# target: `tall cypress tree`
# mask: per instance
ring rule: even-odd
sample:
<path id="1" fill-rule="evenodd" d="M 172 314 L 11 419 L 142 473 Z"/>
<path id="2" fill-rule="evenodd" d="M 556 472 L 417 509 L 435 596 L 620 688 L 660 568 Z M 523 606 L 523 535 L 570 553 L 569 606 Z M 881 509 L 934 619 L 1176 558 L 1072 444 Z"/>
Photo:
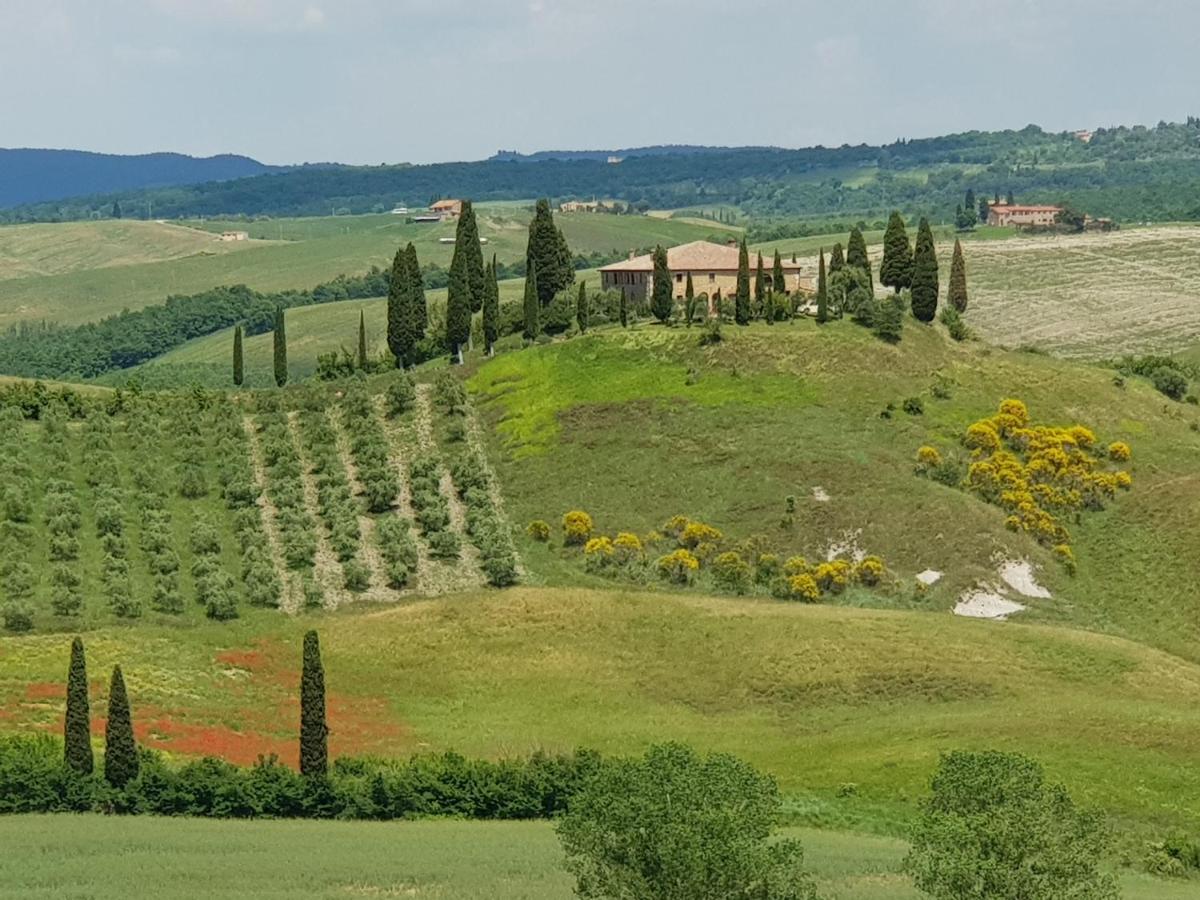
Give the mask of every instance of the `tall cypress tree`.
<path id="1" fill-rule="evenodd" d="M 471 312 L 479 312 L 486 296 L 486 287 L 483 257 L 477 221 L 472 202 L 464 201 L 459 223 L 459 229 L 462 235 L 461 245 L 466 255 L 467 276 L 471 294 Z M 456 252 L 460 242 L 456 241 Z"/>
<path id="2" fill-rule="evenodd" d="M 72 643 L 67 685 L 66 704 L 64 727 L 65 763 L 72 770 L 81 774 L 91 774 L 94 766 L 93 754 L 90 736 L 90 712 L 84 647 L 81 638 L 75 637 Z"/>
<path id="3" fill-rule="evenodd" d="M 857 267 L 867 275 L 869 284 L 872 279 L 872 270 L 864 238 L 860 229 L 856 225 L 850 232 L 847 248 L 846 259 L 846 265 Z"/>
<path id="4" fill-rule="evenodd" d="M 412 344 L 410 333 L 411 329 L 410 280 L 407 267 L 408 257 L 405 248 L 401 247 L 396 251 L 391 270 L 386 308 L 387 312 L 387 338 L 388 348 L 395 358 L 399 368 L 404 368 L 411 356 Z"/>
<path id="5" fill-rule="evenodd" d="M 317 631 L 311 630 L 304 635 L 301 686 L 300 771 L 303 776 L 321 777 L 326 775 L 328 766 L 328 729 L 326 721 L 326 706 L 324 674 Z"/>
<path id="6" fill-rule="evenodd" d="M 684 310 L 685 312 L 685 325 L 690 328 L 694 317 L 695 307 L 695 296 L 693 279 L 690 271 L 686 273 L 685 290 L 684 294 L 685 300 Z"/>
<path id="7" fill-rule="evenodd" d="M 113 668 L 108 701 L 108 714 L 105 737 L 104 775 L 109 784 L 120 789 L 138 776 L 139 763 L 128 698 L 120 666 Z"/>
<path id="8" fill-rule="evenodd" d="M 826 264 L 823 248 L 819 252 L 819 260 L 817 290 L 817 313 L 816 320 L 820 325 L 828 321 L 828 290 Z"/>
<path id="9" fill-rule="evenodd" d="M 576 320 L 581 334 L 586 333 L 589 323 L 590 318 L 589 314 L 588 299 L 586 291 L 586 282 L 580 282 L 576 306 Z"/>
<path id="10" fill-rule="evenodd" d="M 766 287 L 763 258 L 761 252 L 757 254 L 756 267 L 754 286 L 754 312 L 758 315 L 766 318 Z"/>
<path id="11" fill-rule="evenodd" d="M 466 252 L 456 245 L 449 274 L 446 321 L 446 341 L 450 348 L 452 357 L 457 363 L 462 364 L 462 350 L 470 336 L 471 314 L 471 295 Z"/>
<path id="12" fill-rule="evenodd" d="M 622 289 L 620 294 L 619 303 L 619 321 L 622 328 L 628 327 L 628 300 L 627 293 Z"/>
<path id="13" fill-rule="evenodd" d="M 367 354 L 367 343 L 365 325 L 365 311 L 360 309 L 360 318 L 358 334 L 357 364 L 359 369 L 365 371 L 368 363 Z"/>
<path id="14" fill-rule="evenodd" d="M 964 312 L 968 305 L 968 299 L 965 262 L 960 241 L 956 239 L 954 244 L 947 299 L 951 306 L 960 313 Z"/>
<path id="15" fill-rule="evenodd" d="M 285 325 L 285 313 L 283 307 L 276 307 L 273 337 L 274 347 L 274 375 L 277 386 L 282 387 L 287 384 L 288 378 L 287 347 Z"/>
<path id="16" fill-rule="evenodd" d="M 663 324 L 669 323 L 673 309 L 673 293 L 672 279 L 668 264 L 667 253 L 660 244 L 652 253 L 653 263 L 651 305 L 651 313 Z"/>
<path id="17" fill-rule="evenodd" d="M 843 248 L 841 242 L 835 243 L 831 252 L 828 268 L 828 273 L 831 275 L 844 267 L 845 263 Z"/>
<path id="18" fill-rule="evenodd" d="M 111 217 L 115 219 L 122 219 L 122 211 L 119 200 L 114 200 L 111 211 Z"/>
<path id="19" fill-rule="evenodd" d="M 482 310 L 482 322 L 486 356 L 494 355 L 494 345 L 499 336 L 499 298 L 496 257 L 494 255 L 486 274 L 486 288 Z"/>
<path id="20" fill-rule="evenodd" d="M 548 305 L 558 293 L 574 282 L 573 261 L 564 237 L 554 222 L 547 199 L 539 199 L 536 204 L 534 217 L 530 224 L 526 258 L 527 272 L 536 270 L 536 281 L 540 303 L 543 307 Z"/>
<path id="21" fill-rule="evenodd" d="M 530 268 L 526 277 L 523 306 L 524 314 L 524 339 L 531 341 L 536 339 L 541 332 L 540 321 L 540 305 L 537 268 Z"/>
<path id="22" fill-rule="evenodd" d="M 237 386 L 242 386 L 244 379 L 243 333 L 242 324 L 238 324 L 235 328 L 233 343 L 233 383 Z"/>
<path id="23" fill-rule="evenodd" d="M 922 218 L 919 225 L 914 252 L 911 286 L 912 298 L 911 307 L 913 316 L 920 321 L 927 323 L 932 322 L 936 314 L 938 302 L 938 266 L 933 236 L 927 219 Z"/>
<path id="24" fill-rule="evenodd" d="M 744 237 L 739 247 L 739 253 L 735 300 L 735 322 L 739 325 L 748 325 L 750 320 L 750 280 L 748 251 Z"/>
<path id="25" fill-rule="evenodd" d="M 912 250 L 904 221 L 899 211 L 892 211 L 884 237 L 884 250 L 880 273 L 881 284 L 893 288 L 896 293 L 911 285 L 912 263 Z"/>
<path id="26" fill-rule="evenodd" d="M 424 283 L 416 249 L 411 241 L 406 248 L 406 268 L 409 286 L 408 290 L 411 296 L 410 305 L 410 325 L 414 345 L 425 338 L 428 325 L 428 309 Z"/>
<path id="27" fill-rule="evenodd" d="M 774 255 L 772 271 L 772 287 L 775 293 L 781 295 L 786 294 L 786 280 L 784 275 L 781 257 L 777 248 Z"/>
<path id="28" fill-rule="evenodd" d="M 971 215 L 975 215 L 977 208 L 976 196 L 973 188 L 968 188 L 964 200 L 964 210 Z"/>

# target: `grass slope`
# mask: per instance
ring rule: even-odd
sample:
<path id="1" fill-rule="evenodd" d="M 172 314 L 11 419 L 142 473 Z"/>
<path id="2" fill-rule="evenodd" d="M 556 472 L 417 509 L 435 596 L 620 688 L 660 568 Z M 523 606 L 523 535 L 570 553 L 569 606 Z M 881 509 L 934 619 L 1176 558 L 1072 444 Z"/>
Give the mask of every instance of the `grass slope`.
<path id="1" fill-rule="evenodd" d="M 0 328 L 19 321 L 46 320 L 74 324 L 164 301 L 168 294 L 193 293 L 221 285 L 246 284 L 261 291 L 311 287 L 336 276 L 389 265 L 398 247 L 413 241 L 423 262 L 448 266 L 453 248 L 439 239 L 454 236 L 455 224 L 406 225 L 401 217 L 385 215 L 257 222 L 204 222 L 204 228 L 219 232 L 231 228 L 251 232 L 251 242 L 220 243 L 204 230 L 173 225 L 119 221 L 0 227 Z M 559 217 L 569 244 L 576 253 L 608 252 L 702 239 L 720 230 L 707 225 L 631 216 L 580 214 Z M 510 264 L 524 257 L 530 212 L 520 206 L 480 209 L 480 234 L 490 241 L 484 250 Z"/>
<path id="2" fill-rule="evenodd" d="M 10 851 L 0 863 L 0 876 L 13 900 L 46 897 L 125 900 L 132 882 L 158 898 L 266 898 L 371 896 L 487 900 L 568 900 L 573 894 L 571 878 L 561 869 L 561 850 L 548 823 L 486 823 L 435 821 L 400 823 L 284 822 L 225 822 L 131 818 L 29 816 L 0 822 L 0 837 Z M 859 834 L 787 829 L 787 835 L 803 841 L 806 866 L 815 874 L 822 896 L 848 900 L 908 900 L 919 896 L 898 871 L 906 846 L 900 841 Z M 1180 900 L 1200 896 L 1194 884 L 1126 875 L 1121 880 L 1126 900 Z M 152 860 L 143 851 L 147 845 L 156 848 Z"/>

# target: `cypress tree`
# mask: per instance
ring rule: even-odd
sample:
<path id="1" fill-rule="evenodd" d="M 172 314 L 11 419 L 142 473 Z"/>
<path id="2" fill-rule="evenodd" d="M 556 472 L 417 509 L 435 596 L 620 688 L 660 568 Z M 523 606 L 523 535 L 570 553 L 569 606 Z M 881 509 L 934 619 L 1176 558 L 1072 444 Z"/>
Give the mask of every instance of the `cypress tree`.
<path id="1" fill-rule="evenodd" d="M 126 688 L 119 664 L 113 670 L 108 701 L 108 714 L 105 736 L 104 776 L 110 785 L 121 789 L 130 781 L 138 777 L 139 763 Z"/>
<path id="2" fill-rule="evenodd" d="M 864 237 L 857 226 L 851 229 L 847 247 L 846 265 L 857 267 L 867 275 L 868 283 L 871 283 L 873 277 Z"/>
<path id="3" fill-rule="evenodd" d="M 482 308 L 483 320 L 482 324 L 485 344 L 485 352 L 490 358 L 494 353 L 494 344 L 499 335 L 499 297 L 496 258 L 494 254 L 486 274 L 486 290 Z"/>
<path id="4" fill-rule="evenodd" d="M 693 280 L 690 270 L 686 275 L 685 288 L 685 303 L 684 307 L 685 311 L 686 326 L 690 328 L 693 320 L 695 309 L 695 296 Z"/>
<path id="5" fill-rule="evenodd" d="M 326 706 L 324 676 L 318 636 L 315 630 L 310 630 L 304 635 L 301 686 L 300 771 L 303 776 L 321 777 L 326 775 L 328 763 L 328 728 L 326 722 Z"/>
<path id="6" fill-rule="evenodd" d="M 1006 195 L 1006 205 L 1012 206 L 1015 202 L 1013 190 L 1009 189 Z"/>
<path id="7" fill-rule="evenodd" d="M 111 211 L 111 217 L 114 219 L 122 219 L 122 212 L 119 200 L 114 200 Z"/>
<path id="8" fill-rule="evenodd" d="M 84 648 L 82 641 L 78 636 L 72 641 L 67 687 L 64 729 L 65 763 L 72 770 L 81 774 L 91 774 L 94 766 L 93 754 L 90 737 L 90 712 Z"/>
<path id="9" fill-rule="evenodd" d="M 976 196 L 973 188 L 968 188 L 964 200 L 964 210 L 971 215 L 975 214 L 977 207 Z"/>
<path id="10" fill-rule="evenodd" d="M 405 248 L 401 247 L 396 251 L 391 270 L 386 308 L 387 312 L 387 341 L 389 349 L 395 358 L 399 368 L 404 368 L 411 355 L 411 337 L 410 278 L 407 270 L 408 258 Z"/>
<path id="11" fill-rule="evenodd" d="M 911 284 L 912 299 L 911 306 L 913 316 L 924 323 L 932 322 L 936 314 L 938 299 L 938 267 L 933 236 L 927 219 L 922 218 L 919 225 L 914 254 Z"/>
<path id="12" fill-rule="evenodd" d="M 956 239 L 953 252 L 947 298 L 952 307 L 960 313 L 964 312 L 968 305 L 968 299 L 965 263 L 960 241 Z"/>
<path id="13" fill-rule="evenodd" d="M 456 246 L 451 265 L 449 275 L 446 320 L 446 341 L 450 348 L 452 358 L 460 365 L 462 362 L 462 348 L 469 338 L 471 319 L 471 297 L 466 254 L 460 247 Z"/>
<path id="14" fill-rule="evenodd" d="M 980 197 L 978 204 L 978 213 L 979 219 L 982 224 L 986 224 L 990 213 L 990 206 L 986 197 Z"/>
<path id="15" fill-rule="evenodd" d="M 760 251 L 757 255 L 754 288 L 754 304 L 755 312 L 760 316 L 766 318 L 766 292 L 767 292 L 762 255 Z"/>
<path id="16" fill-rule="evenodd" d="M 828 291 L 826 263 L 822 247 L 819 254 L 819 260 L 817 290 L 817 313 L 816 320 L 820 325 L 828 322 Z"/>
<path id="17" fill-rule="evenodd" d="M 536 281 L 540 305 L 547 306 L 558 292 L 564 289 L 574 281 L 573 261 L 564 237 L 556 226 L 547 199 L 539 199 L 536 204 L 534 217 L 530 224 L 526 258 L 527 272 L 536 270 Z"/>
<path id="18" fill-rule="evenodd" d="M 470 288 L 471 303 L 470 307 L 472 312 L 479 312 L 486 296 L 486 288 L 483 256 L 476 216 L 471 201 L 463 201 L 463 208 L 459 222 L 459 231 L 461 235 L 461 246 L 466 255 L 467 276 Z M 456 252 L 459 248 L 460 240 L 456 240 Z"/>
<path id="19" fill-rule="evenodd" d="M 781 257 L 779 251 L 775 250 L 772 272 L 772 287 L 775 293 L 782 295 L 786 293 L 786 280 L 784 275 Z"/>
<path id="20" fill-rule="evenodd" d="M 588 299 L 586 291 L 586 282 L 581 282 L 578 290 L 576 309 L 576 317 L 578 326 L 581 334 L 586 333 L 589 323 L 589 318 Z"/>
<path id="21" fill-rule="evenodd" d="M 358 336 L 357 365 L 359 369 L 365 371 L 367 367 L 367 344 L 365 326 L 365 311 L 360 309 L 360 318 Z"/>
<path id="22" fill-rule="evenodd" d="M 540 333 L 540 305 L 538 281 L 536 268 L 530 268 L 526 276 L 524 296 L 524 338 L 530 341 L 535 340 Z"/>
<path id="23" fill-rule="evenodd" d="M 276 307 L 273 337 L 274 345 L 274 375 L 277 386 L 282 387 L 287 384 L 288 376 L 287 351 L 285 325 L 285 315 L 283 307 Z"/>
<path id="24" fill-rule="evenodd" d="M 233 343 L 233 383 L 237 386 L 242 386 L 244 379 L 243 333 L 243 327 L 239 323 L 235 328 Z"/>
<path id="25" fill-rule="evenodd" d="M 628 301 L 626 292 L 622 288 L 619 303 L 619 320 L 622 328 L 628 327 Z"/>
<path id="26" fill-rule="evenodd" d="M 831 275 L 836 272 L 841 270 L 845 264 L 843 248 L 840 242 L 834 244 L 834 246 L 831 252 L 828 268 L 828 273 Z"/>
<path id="27" fill-rule="evenodd" d="M 902 289 L 910 286 L 912 270 L 912 250 L 904 221 L 899 211 L 892 211 L 884 237 L 884 252 L 880 273 L 881 283 L 899 293 Z"/>
<path id="28" fill-rule="evenodd" d="M 660 244 L 653 252 L 652 292 L 651 297 L 651 313 L 663 324 L 668 324 L 673 310 L 672 281 L 666 252 Z"/>
<path id="29" fill-rule="evenodd" d="M 410 305 L 410 325 L 414 345 L 425 338 L 428 325 L 428 311 L 423 278 L 415 246 L 410 242 L 406 248 L 407 261 L 406 266 L 409 285 L 408 289 L 411 296 Z"/>
<path id="30" fill-rule="evenodd" d="M 750 320 L 750 284 L 748 252 L 744 237 L 739 247 L 739 255 L 735 301 L 735 320 L 738 325 L 748 325 Z"/>

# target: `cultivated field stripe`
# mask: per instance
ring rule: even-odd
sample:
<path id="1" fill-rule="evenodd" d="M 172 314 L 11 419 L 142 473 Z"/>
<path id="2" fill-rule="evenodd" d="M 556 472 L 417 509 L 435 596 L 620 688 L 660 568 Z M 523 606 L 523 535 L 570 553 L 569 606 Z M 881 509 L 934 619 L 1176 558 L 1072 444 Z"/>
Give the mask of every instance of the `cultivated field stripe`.
<path id="1" fill-rule="evenodd" d="M 506 513 L 499 481 L 488 457 L 482 429 L 473 404 L 468 397 L 466 423 L 466 430 L 468 447 L 479 460 L 488 478 L 488 494 L 497 518 L 501 522 L 511 535 L 512 527 Z M 513 541 L 513 555 L 518 576 L 523 579 L 526 573 L 522 560 Z"/>
<path id="2" fill-rule="evenodd" d="M 298 614 L 302 606 L 302 598 L 293 572 L 286 567 L 277 521 L 278 511 L 267 492 L 266 473 L 258 438 L 258 431 L 251 416 L 243 416 L 243 427 L 247 437 L 251 465 L 258 493 L 257 504 L 261 511 L 263 526 L 273 565 L 284 587 L 280 601 L 280 610 L 291 615 Z"/>
<path id="3" fill-rule="evenodd" d="M 353 494 L 364 506 L 358 512 L 357 517 L 360 533 L 359 557 L 371 572 L 370 588 L 358 594 L 361 599 L 378 602 L 393 602 L 399 598 L 398 592 L 388 587 L 384 563 L 375 538 L 376 519 L 365 511 L 365 499 L 361 500 L 365 492 L 342 419 L 342 411 L 331 405 L 326 411 L 335 434 L 337 450 Z"/>
<path id="4" fill-rule="evenodd" d="M 467 590 L 481 586 L 484 582 L 481 572 L 479 552 L 466 533 L 466 510 L 455 489 L 452 478 L 434 440 L 432 420 L 434 413 L 431 397 L 432 386 L 427 384 L 417 385 L 414 418 L 416 440 L 420 452 L 437 456 L 442 463 L 439 490 L 447 501 L 451 528 L 461 537 L 461 552 L 458 564 L 452 571 L 449 566 L 442 566 L 448 570 L 446 590 Z"/>
<path id="5" fill-rule="evenodd" d="M 324 590 L 326 609 L 335 609 L 352 601 L 353 597 L 345 587 L 342 567 L 329 543 L 324 522 L 318 511 L 319 507 L 317 487 L 299 433 L 299 411 L 292 410 L 287 413 L 288 432 L 300 459 L 301 482 L 306 510 L 313 522 L 316 544 L 314 559 L 314 577 Z"/>
<path id="6" fill-rule="evenodd" d="M 388 418 L 383 408 L 384 400 L 383 395 L 376 395 L 374 399 L 376 411 L 387 439 L 389 461 L 400 482 L 400 488 L 397 498 L 397 514 L 407 520 L 413 528 L 413 535 L 417 550 L 417 568 L 413 576 L 414 591 L 419 594 L 432 594 L 431 568 L 433 564 L 423 535 L 415 523 L 415 513 L 411 500 L 411 491 L 405 457 L 399 448 L 412 446 L 401 432 L 401 427 Z"/>

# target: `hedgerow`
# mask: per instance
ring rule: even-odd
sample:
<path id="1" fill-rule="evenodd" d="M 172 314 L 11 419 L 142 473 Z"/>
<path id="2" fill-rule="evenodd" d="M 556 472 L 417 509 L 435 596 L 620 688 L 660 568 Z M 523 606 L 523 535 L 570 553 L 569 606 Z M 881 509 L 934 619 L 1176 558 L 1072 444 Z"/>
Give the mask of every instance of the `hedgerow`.
<path id="1" fill-rule="evenodd" d="M 283 554 L 288 568 L 297 570 L 312 569 L 316 548 L 316 540 L 313 521 L 306 508 L 301 477 L 300 459 L 284 413 L 277 411 L 266 413 L 260 417 L 260 444 L 262 457 L 268 474 L 267 492 L 276 508 Z"/>

